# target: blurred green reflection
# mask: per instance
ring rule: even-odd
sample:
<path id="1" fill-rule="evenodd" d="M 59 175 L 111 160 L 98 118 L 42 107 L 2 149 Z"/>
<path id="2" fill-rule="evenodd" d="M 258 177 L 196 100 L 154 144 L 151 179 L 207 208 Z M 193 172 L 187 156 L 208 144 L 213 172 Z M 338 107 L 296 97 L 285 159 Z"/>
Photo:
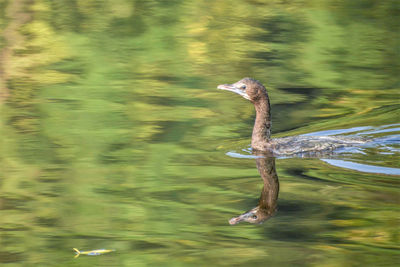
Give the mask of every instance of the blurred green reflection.
<path id="1" fill-rule="evenodd" d="M 251 106 L 241 99 L 222 94 L 215 89 L 218 84 L 251 75 L 267 84 L 271 98 L 274 135 L 301 134 L 317 131 L 365 126 L 373 127 L 399 123 L 400 8 L 398 0 L 314 1 L 145 1 L 117 0 L 0 1 L 0 132 L 0 263 L 12 266 L 228 266 L 236 265 L 339 266 L 394 266 L 400 261 L 398 224 L 399 204 L 398 176 L 357 172 L 332 166 L 317 159 L 277 159 L 276 166 L 280 181 L 278 213 L 262 225 L 241 224 L 233 227 L 228 224 L 229 219 L 256 205 L 262 184 L 254 159 L 231 158 L 224 153 L 248 148 L 254 113 Z M 399 143 L 386 146 L 368 149 L 362 154 L 347 154 L 347 159 L 368 165 L 400 168 Z M 74 258 L 73 246 L 85 250 L 112 248 L 117 250 L 107 255 Z M 394 130 L 390 133 L 375 133 L 375 137 L 399 134 Z"/>

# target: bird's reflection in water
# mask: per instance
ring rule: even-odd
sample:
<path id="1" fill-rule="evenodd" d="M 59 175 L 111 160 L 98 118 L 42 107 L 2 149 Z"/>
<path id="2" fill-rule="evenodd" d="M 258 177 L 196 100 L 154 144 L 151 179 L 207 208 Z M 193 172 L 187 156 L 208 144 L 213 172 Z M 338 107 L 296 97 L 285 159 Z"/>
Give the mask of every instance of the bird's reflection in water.
<path id="1" fill-rule="evenodd" d="M 264 154 L 260 154 L 256 159 L 257 167 L 260 174 L 263 180 L 264 185 L 261 194 L 259 201 L 257 206 L 247 212 L 240 215 L 229 220 L 229 223 L 232 225 L 238 224 L 240 222 L 244 221 L 255 224 L 261 224 L 275 214 L 277 207 L 277 202 L 279 191 L 279 182 L 278 177 L 275 166 L 275 158 Z"/>

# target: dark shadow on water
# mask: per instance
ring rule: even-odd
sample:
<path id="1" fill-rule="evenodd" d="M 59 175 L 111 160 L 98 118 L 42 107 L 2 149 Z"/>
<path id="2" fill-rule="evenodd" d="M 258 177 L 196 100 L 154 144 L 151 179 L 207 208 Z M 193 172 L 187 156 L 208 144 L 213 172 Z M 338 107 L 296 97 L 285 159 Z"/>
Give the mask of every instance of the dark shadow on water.
<path id="1" fill-rule="evenodd" d="M 19 262 L 23 260 L 23 258 L 22 253 L 13 253 L 7 252 L 3 251 L 5 252 L 0 252 L 0 263 L 5 263 L 3 264 Z"/>
<path id="2" fill-rule="evenodd" d="M 131 249 L 138 250 L 144 250 L 159 249 L 166 248 L 166 246 L 160 243 L 150 242 L 143 240 L 137 240 L 139 241 L 134 241 L 130 243 L 130 245 Z"/>

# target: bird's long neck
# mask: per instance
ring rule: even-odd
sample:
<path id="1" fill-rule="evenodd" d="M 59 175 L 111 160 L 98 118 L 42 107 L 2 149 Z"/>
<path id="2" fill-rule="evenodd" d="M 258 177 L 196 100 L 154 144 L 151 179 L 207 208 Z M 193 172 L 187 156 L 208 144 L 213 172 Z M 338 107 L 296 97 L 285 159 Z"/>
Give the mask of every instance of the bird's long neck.
<path id="1" fill-rule="evenodd" d="M 252 147 L 255 149 L 260 149 L 264 146 L 267 145 L 270 140 L 271 136 L 271 121 L 270 106 L 269 99 L 267 95 L 265 95 L 254 104 L 256 112 L 256 117 L 252 135 Z"/>

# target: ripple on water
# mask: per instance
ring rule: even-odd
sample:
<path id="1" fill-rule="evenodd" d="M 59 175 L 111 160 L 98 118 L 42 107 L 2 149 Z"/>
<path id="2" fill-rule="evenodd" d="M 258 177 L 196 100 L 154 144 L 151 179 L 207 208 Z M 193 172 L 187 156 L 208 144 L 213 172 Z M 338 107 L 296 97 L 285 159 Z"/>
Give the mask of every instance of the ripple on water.
<path id="1" fill-rule="evenodd" d="M 326 136 L 351 133 L 353 135 L 367 137 L 370 141 L 362 145 L 355 147 L 347 147 L 338 149 L 336 154 L 329 158 L 323 158 L 322 161 L 334 166 L 366 173 L 377 173 L 389 175 L 400 175 L 400 168 L 379 166 L 369 164 L 359 163 L 365 161 L 371 162 L 371 158 L 379 156 L 380 162 L 385 162 L 385 157 L 396 157 L 396 154 L 400 153 L 400 135 L 396 133 L 400 131 L 399 124 L 392 124 L 377 127 L 367 126 L 348 128 L 350 129 L 340 129 L 314 132 L 301 135 L 304 136 Z M 232 151 L 227 152 L 226 155 L 235 158 L 258 158 L 262 156 L 253 155 L 251 148 L 244 148 L 240 152 Z M 296 157 L 301 157 L 301 155 L 291 155 L 293 156 L 278 157 L 281 159 Z M 344 155 L 346 156 L 346 160 L 340 159 Z M 351 161 L 353 159 L 357 159 L 358 163 Z"/>
<path id="2" fill-rule="evenodd" d="M 391 175 L 400 175 L 400 169 L 398 168 L 385 167 L 379 166 L 371 165 L 356 163 L 350 161 L 333 159 L 320 159 L 323 161 L 331 165 L 343 168 L 355 170 L 360 172 L 373 173 L 377 173 Z"/>

